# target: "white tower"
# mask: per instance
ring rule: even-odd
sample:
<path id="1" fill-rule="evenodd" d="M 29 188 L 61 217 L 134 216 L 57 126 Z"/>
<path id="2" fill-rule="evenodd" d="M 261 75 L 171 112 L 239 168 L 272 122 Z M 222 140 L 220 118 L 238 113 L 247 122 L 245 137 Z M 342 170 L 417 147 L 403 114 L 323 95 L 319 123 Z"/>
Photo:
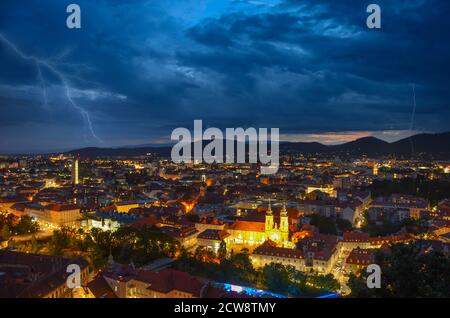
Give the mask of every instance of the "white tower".
<path id="1" fill-rule="evenodd" d="M 78 159 L 74 159 L 72 163 L 72 184 L 74 185 L 78 185 L 79 183 L 79 163 Z"/>
<path id="2" fill-rule="evenodd" d="M 378 175 L 378 171 L 379 167 L 377 162 L 374 162 L 373 165 L 373 175 L 376 176 Z"/>

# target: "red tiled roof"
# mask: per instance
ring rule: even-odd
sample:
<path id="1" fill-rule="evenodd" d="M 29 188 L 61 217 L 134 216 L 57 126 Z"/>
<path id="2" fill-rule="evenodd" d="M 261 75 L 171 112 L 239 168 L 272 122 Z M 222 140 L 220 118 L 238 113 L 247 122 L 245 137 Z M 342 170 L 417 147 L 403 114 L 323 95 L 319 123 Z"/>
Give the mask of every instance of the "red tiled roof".
<path id="1" fill-rule="evenodd" d="M 253 254 L 258 255 L 263 255 L 279 257 L 300 259 L 304 258 L 302 251 L 295 249 L 276 247 L 271 244 L 265 242 L 265 243 L 257 247 L 253 252 Z"/>
<path id="2" fill-rule="evenodd" d="M 155 225 L 161 222 L 157 217 L 151 215 L 146 218 L 135 222 L 134 222 L 132 226 L 135 227 L 141 227 L 149 225 Z"/>
<path id="3" fill-rule="evenodd" d="M 375 259 L 375 250 L 371 249 L 365 249 L 355 248 L 357 249 L 353 249 L 347 258 L 346 261 L 347 264 L 362 265 L 368 265 L 374 263 Z"/>
<path id="4" fill-rule="evenodd" d="M 265 232 L 265 223 L 263 222 L 251 221 L 247 221 L 239 220 L 230 226 L 230 230 L 250 231 L 255 232 Z"/>
<path id="5" fill-rule="evenodd" d="M 61 257 L 8 251 L 4 250 L 0 250 L 0 272 L 6 273 L 0 276 L 0 298 L 40 298 L 45 296 L 56 288 L 65 284 L 68 274 L 66 273 L 67 265 L 72 264 L 77 264 L 84 269 L 88 266 L 88 262 L 82 258 L 69 259 Z"/>
<path id="6" fill-rule="evenodd" d="M 345 232 L 343 235 L 343 242 L 365 242 L 369 243 L 369 241 L 372 245 L 376 245 L 389 242 L 389 243 L 409 240 L 410 238 L 405 234 L 392 235 L 386 236 L 370 237 L 368 233 L 360 232 Z"/>
<path id="7" fill-rule="evenodd" d="M 138 271 L 135 280 L 141 281 L 151 284 L 148 288 L 150 290 L 162 293 L 168 293 L 171 291 L 175 290 L 191 294 L 195 297 L 218 298 L 230 296 L 227 292 L 205 284 L 201 282 L 195 277 L 185 272 L 172 269 L 165 269 L 158 272 Z"/>
<path id="8" fill-rule="evenodd" d="M 13 203 L 28 202 L 24 197 L 20 197 L 19 196 L 15 197 L 12 197 L 0 198 L 0 203 Z"/>
<path id="9" fill-rule="evenodd" d="M 343 237 L 343 242 L 368 242 L 370 238 L 369 234 L 368 233 L 360 232 L 344 232 Z"/>
<path id="10" fill-rule="evenodd" d="M 75 205 L 63 204 L 51 204 L 46 207 L 48 210 L 61 212 L 62 211 L 75 210 L 79 208 Z"/>
<path id="11" fill-rule="evenodd" d="M 317 233 L 310 237 L 306 237 L 301 243 L 305 252 L 312 252 L 314 256 L 313 257 L 314 259 L 323 260 L 327 260 L 335 253 L 338 242 L 338 236 L 333 235 Z"/>
<path id="12" fill-rule="evenodd" d="M 204 239 L 216 240 L 220 241 L 231 235 L 227 231 L 223 230 L 220 230 L 208 229 L 199 234 L 197 237 L 197 238 Z"/>
<path id="13" fill-rule="evenodd" d="M 402 234 L 398 235 L 392 235 L 380 237 L 371 237 L 369 240 L 371 244 L 377 244 L 389 242 L 389 243 L 405 241 L 409 240 L 411 238 L 407 235 L 405 234 Z"/>
<path id="14" fill-rule="evenodd" d="M 95 279 L 88 283 L 87 286 L 92 293 L 96 298 L 117 298 L 116 294 L 114 292 L 106 281 L 102 275 L 98 275 Z"/>

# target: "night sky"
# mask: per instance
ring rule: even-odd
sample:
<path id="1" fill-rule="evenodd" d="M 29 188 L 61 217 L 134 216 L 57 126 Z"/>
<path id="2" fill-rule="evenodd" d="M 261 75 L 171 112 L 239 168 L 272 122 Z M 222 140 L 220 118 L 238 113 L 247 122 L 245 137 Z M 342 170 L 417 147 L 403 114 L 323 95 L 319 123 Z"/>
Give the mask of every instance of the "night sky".
<path id="1" fill-rule="evenodd" d="M 101 0 L 0 0 L 0 153 L 30 152 L 64 150 L 90 146 L 109 147 L 127 145 L 170 143 L 170 132 L 177 127 L 193 128 L 193 119 L 202 119 L 205 127 L 279 127 L 283 140 L 338 143 L 369 135 L 392 141 L 418 132 L 441 132 L 450 130 L 450 1 L 444 0 L 173 0 Z M 366 26 L 366 6 L 375 2 L 382 7 L 382 30 L 369 30 Z M 78 3 L 82 11 L 82 29 L 69 31 L 66 26 L 66 5 Z M 414 92 L 417 98 L 414 112 Z"/>

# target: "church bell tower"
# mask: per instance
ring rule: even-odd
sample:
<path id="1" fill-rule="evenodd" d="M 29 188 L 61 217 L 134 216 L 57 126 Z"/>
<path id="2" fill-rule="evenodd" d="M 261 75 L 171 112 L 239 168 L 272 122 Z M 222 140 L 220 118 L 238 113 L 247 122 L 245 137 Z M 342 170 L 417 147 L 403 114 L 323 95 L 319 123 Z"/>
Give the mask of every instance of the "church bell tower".
<path id="1" fill-rule="evenodd" d="M 265 228 L 266 232 L 272 230 L 274 226 L 274 219 L 272 211 L 270 199 L 269 198 L 269 203 L 265 218 Z"/>
<path id="2" fill-rule="evenodd" d="M 281 233 L 282 231 L 283 241 L 287 241 L 288 240 L 289 232 L 289 228 L 288 215 L 286 207 L 286 205 L 284 202 L 283 207 L 280 213 L 280 222 L 279 229 Z"/>

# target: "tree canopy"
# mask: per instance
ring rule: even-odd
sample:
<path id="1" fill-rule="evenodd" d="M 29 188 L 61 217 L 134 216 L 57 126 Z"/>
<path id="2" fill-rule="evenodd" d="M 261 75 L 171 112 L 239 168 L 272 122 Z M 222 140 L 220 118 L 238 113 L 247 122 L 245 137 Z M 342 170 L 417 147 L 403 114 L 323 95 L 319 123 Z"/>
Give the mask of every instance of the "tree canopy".
<path id="1" fill-rule="evenodd" d="M 379 265 L 382 271 L 381 278 L 381 288 L 368 289 L 366 282 L 367 276 L 364 270 L 360 275 L 350 275 L 349 282 L 349 286 L 351 290 L 351 297 L 381 297 L 385 298 L 396 297 L 412 297 L 416 298 L 427 297 L 450 297 L 450 258 L 438 250 L 432 250 L 424 253 L 423 247 L 423 242 L 419 241 L 409 245 L 399 244 L 392 246 L 390 252 L 377 252 L 375 263 Z"/>

